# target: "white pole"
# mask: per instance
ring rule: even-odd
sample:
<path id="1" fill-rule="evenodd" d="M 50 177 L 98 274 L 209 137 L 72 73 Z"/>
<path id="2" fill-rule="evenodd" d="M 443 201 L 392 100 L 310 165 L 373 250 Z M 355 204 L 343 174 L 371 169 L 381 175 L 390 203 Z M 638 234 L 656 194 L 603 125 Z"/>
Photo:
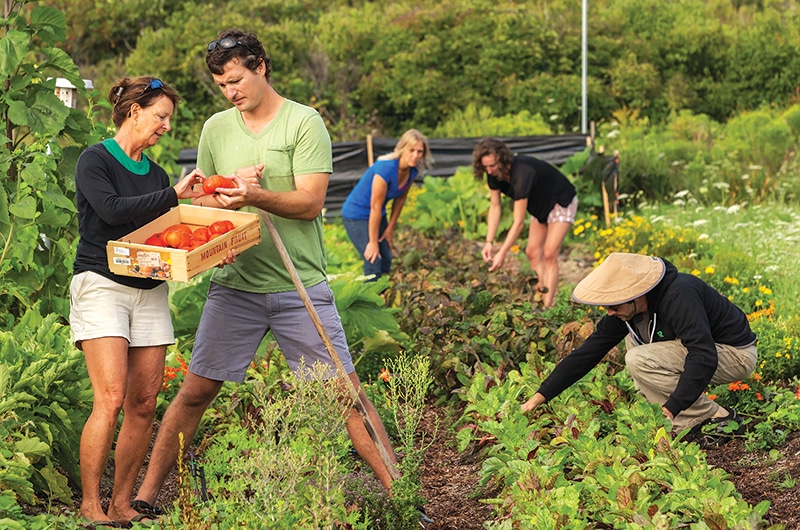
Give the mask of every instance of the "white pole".
<path id="1" fill-rule="evenodd" d="M 582 0 L 582 67 L 581 71 L 582 83 L 581 120 L 581 130 L 583 134 L 587 133 L 587 110 L 588 105 L 587 90 L 587 14 L 588 10 L 587 6 L 588 0 Z"/>

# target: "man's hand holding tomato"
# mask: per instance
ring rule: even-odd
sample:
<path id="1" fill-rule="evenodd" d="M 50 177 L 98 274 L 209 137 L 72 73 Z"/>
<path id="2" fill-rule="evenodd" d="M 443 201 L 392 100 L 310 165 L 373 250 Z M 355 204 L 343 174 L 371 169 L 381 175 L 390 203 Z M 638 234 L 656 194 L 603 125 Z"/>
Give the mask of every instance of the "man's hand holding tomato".
<path id="1" fill-rule="evenodd" d="M 212 176 L 204 180 L 205 189 L 208 189 L 222 179 L 228 179 L 228 186 L 231 182 L 233 187 L 217 187 L 212 194 L 207 194 L 198 198 L 195 202 L 199 204 L 230 209 L 236 209 L 254 202 L 257 197 L 257 190 L 261 189 L 260 181 L 265 164 L 260 164 L 238 169 L 234 174 L 227 177 Z M 208 181 L 214 179 L 213 183 Z"/>

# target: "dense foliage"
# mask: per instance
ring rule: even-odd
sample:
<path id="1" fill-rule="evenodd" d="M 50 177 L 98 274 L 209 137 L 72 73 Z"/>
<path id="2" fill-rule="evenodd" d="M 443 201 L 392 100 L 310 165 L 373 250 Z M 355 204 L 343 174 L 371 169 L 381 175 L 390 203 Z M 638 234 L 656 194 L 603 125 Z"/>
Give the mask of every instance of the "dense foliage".
<path id="1" fill-rule="evenodd" d="M 77 233 L 72 174 L 80 150 L 112 133 L 102 122 L 107 103 L 102 97 L 113 77 L 153 73 L 177 84 L 186 99 L 179 138 L 165 138 L 149 154 L 167 167 L 182 141 L 193 145 L 201 122 L 212 111 L 226 106 L 203 66 L 204 43 L 225 26 L 257 29 L 276 63 L 276 85 L 283 94 L 321 109 L 335 139 L 358 137 L 368 131 L 394 135 L 409 125 L 442 135 L 535 134 L 573 130 L 578 122 L 579 17 L 574 3 L 541 1 L 499 5 L 482 0 L 429 3 L 258 1 L 220 6 L 198 2 L 78 1 L 6 1 L 0 31 L 0 279 L 0 526 L 12 528 L 75 528 L 75 518 L 23 515 L 22 504 L 69 503 L 78 478 L 78 438 L 91 401 L 86 370 L 65 326 L 71 265 Z M 481 494 L 496 506 L 499 529 L 534 520 L 543 527 L 578 521 L 599 526 L 618 516 L 635 525 L 762 526 L 765 506 L 747 507 L 720 473 L 709 470 L 699 450 L 669 436 L 661 419 L 636 395 L 616 356 L 570 391 L 574 401 L 589 400 L 591 407 L 546 410 L 534 419 L 519 414 L 518 401 L 592 328 L 595 311 L 565 301 L 544 314 L 538 306 L 524 258 L 518 272 L 488 275 L 473 241 L 481 239 L 488 200 L 485 187 L 462 170 L 451 179 L 429 180 L 409 200 L 398 241 L 403 250 L 392 277 L 367 285 L 356 275 L 361 265 L 339 224 L 325 224 L 332 284 L 360 376 L 405 456 L 405 481 L 397 484 L 393 503 L 372 488 L 353 461 L 326 392 L 293 387 L 275 344 L 266 339 L 244 385 L 227 385 L 202 424 L 207 469 L 214 474 L 215 503 L 203 505 L 192 496 L 189 470 L 181 469 L 181 497 L 164 522 L 169 528 L 213 523 L 233 513 L 243 525 L 259 518 L 299 525 L 315 519 L 375 528 L 377 520 L 415 522 L 419 483 L 414 472 L 424 445 L 413 433 L 429 365 L 440 404 L 461 408 L 459 445 L 484 457 Z M 797 197 L 797 148 L 800 108 L 793 105 L 798 41 L 795 2 L 695 1 L 655 4 L 641 0 L 591 2 L 590 118 L 600 120 L 599 141 L 624 153 L 623 211 L 668 198 L 678 211 L 718 207 L 725 222 L 758 203 Z M 760 338 L 759 370 L 750 380 L 712 390 L 718 402 L 737 407 L 748 417 L 747 445 L 754 450 L 774 449 L 800 427 L 800 325 L 795 306 L 797 292 L 790 259 L 777 259 L 788 271 L 768 262 L 779 252 L 741 250 L 742 234 L 789 233 L 799 220 L 793 212 L 738 223 L 739 240 L 717 242 L 705 232 L 708 218 L 673 224 L 629 212 L 609 228 L 596 223 L 597 183 L 572 161 L 568 172 L 580 190 L 583 217 L 575 226 L 566 246 L 598 259 L 611 250 L 658 253 L 707 281 L 746 310 Z M 173 396 L 185 372 L 209 277 L 173 287 L 170 300 L 178 340 L 169 353 L 159 411 Z M 87 111 L 66 108 L 53 94 L 55 76 L 70 80 L 88 104 Z M 289 464 L 303 473 L 295 484 L 272 482 Z M 99 91 L 87 93 L 81 78 L 93 78 Z M 251 451 L 273 443 L 273 454 Z M 319 424 L 301 423 L 309 415 Z"/>
<path id="2" fill-rule="evenodd" d="M 226 105 L 204 66 L 205 45 L 222 29 L 235 26 L 258 33 L 274 63 L 274 81 L 280 93 L 320 109 L 336 140 L 360 138 L 368 132 L 391 136 L 413 126 L 429 134 L 472 104 L 496 116 L 513 115 L 523 111 L 541 115 L 553 133 L 578 130 L 581 122 L 581 15 L 580 2 L 531 0 L 510 3 L 476 0 L 331 1 L 322 3 L 310 0 L 233 2 L 115 0 L 47 0 L 44 4 L 56 6 L 65 11 L 70 29 L 63 46 L 104 94 L 115 76 L 151 73 L 177 85 L 193 114 L 180 121 L 180 136 L 186 145 L 195 145 L 203 118 Z M 775 105 L 782 107 L 797 97 L 797 72 L 800 68 L 800 26 L 796 1 L 691 0 L 655 3 L 648 0 L 597 0 L 588 3 L 588 119 L 599 122 L 610 121 L 615 109 L 635 110 L 655 124 L 684 109 L 722 123 L 737 112 Z"/>

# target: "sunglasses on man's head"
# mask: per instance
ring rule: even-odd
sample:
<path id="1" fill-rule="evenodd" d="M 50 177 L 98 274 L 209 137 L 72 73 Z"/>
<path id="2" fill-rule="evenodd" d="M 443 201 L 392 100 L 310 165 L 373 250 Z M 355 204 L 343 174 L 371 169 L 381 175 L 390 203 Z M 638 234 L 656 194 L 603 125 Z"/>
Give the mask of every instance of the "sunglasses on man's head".
<path id="1" fill-rule="evenodd" d="M 252 48 L 240 40 L 236 40 L 231 37 L 225 37 L 219 40 L 215 40 L 209 43 L 207 48 L 207 52 L 210 53 L 218 48 L 225 49 L 229 49 L 233 48 L 237 46 L 241 46 L 247 49 L 252 55 L 259 56 L 260 54 L 256 53 Z"/>

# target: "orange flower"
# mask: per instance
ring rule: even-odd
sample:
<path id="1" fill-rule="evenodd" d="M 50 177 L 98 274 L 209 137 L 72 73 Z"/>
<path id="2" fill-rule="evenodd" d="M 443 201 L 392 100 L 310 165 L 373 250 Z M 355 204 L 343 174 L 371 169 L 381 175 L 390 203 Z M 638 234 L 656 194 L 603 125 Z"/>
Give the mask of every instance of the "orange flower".
<path id="1" fill-rule="evenodd" d="M 715 394 L 711 394 L 707 397 L 711 400 L 716 400 L 717 397 L 719 397 Z"/>
<path id="2" fill-rule="evenodd" d="M 379 377 L 383 381 L 388 383 L 391 377 L 390 373 L 386 367 L 382 368 Z"/>
<path id="3" fill-rule="evenodd" d="M 759 401 L 763 401 L 763 397 L 760 392 L 755 392 L 756 399 Z"/>

